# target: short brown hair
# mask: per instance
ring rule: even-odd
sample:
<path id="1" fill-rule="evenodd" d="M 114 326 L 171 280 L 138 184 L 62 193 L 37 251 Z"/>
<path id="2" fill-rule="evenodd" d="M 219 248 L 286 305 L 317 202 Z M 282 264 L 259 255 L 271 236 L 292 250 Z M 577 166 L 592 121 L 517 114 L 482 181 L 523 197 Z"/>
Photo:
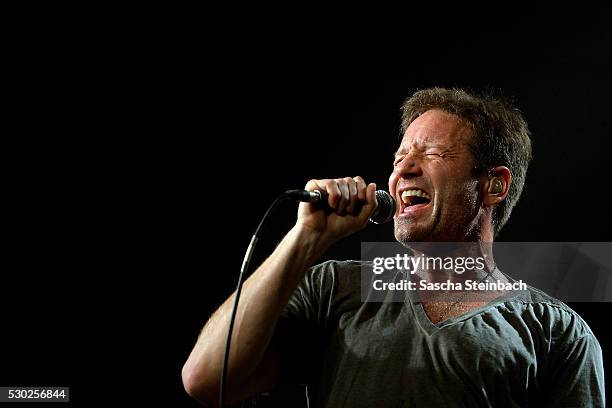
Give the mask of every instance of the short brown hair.
<path id="1" fill-rule="evenodd" d="M 437 109 L 456 115 L 471 125 L 474 131 L 469 147 L 473 155 L 476 171 L 487 171 L 494 167 L 504 165 L 510 169 L 513 179 L 506 199 L 497 206 L 493 213 L 493 225 L 496 236 L 506 223 L 523 190 L 528 166 L 532 155 L 530 135 L 527 124 L 520 111 L 512 106 L 510 102 L 502 97 L 490 95 L 476 95 L 461 89 L 432 88 L 417 91 L 405 101 L 402 107 L 402 134 L 417 117 L 428 110 Z"/>

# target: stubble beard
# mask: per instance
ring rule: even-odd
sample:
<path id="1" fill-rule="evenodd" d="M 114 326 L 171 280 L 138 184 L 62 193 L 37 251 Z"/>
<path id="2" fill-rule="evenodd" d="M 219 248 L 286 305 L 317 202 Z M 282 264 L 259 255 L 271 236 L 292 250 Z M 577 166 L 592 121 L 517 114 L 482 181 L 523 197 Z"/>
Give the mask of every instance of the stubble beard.
<path id="1" fill-rule="evenodd" d="M 416 229 L 414 225 L 414 221 L 403 219 L 396 218 L 394 221 L 394 234 L 397 241 L 401 244 L 408 247 L 411 242 L 423 242 L 427 240 L 427 238 L 423 232 Z"/>

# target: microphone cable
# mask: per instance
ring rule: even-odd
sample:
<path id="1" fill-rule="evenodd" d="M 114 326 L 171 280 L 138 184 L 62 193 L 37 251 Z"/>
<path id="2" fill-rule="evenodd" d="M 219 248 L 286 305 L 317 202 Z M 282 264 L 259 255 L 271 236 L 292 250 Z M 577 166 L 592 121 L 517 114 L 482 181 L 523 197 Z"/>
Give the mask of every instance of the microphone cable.
<path id="1" fill-rule="evenodd" d="M 227 369 L 233 329 L 244 278 L 248 269 L 250 261 L 259 237 L 260 232 L 266 223 L 269 215 L 284 201 L 292 197 L 286 193 L 283 193 L 275 199 L 265 212 L 255 231 L 245 254 L 239 275 L 232 312 L 230 320 L 223 361 L 220 386 L 219 403 L 220 408 L 224 408 L 225 404 L 225 399 L 227 375 Z"/>

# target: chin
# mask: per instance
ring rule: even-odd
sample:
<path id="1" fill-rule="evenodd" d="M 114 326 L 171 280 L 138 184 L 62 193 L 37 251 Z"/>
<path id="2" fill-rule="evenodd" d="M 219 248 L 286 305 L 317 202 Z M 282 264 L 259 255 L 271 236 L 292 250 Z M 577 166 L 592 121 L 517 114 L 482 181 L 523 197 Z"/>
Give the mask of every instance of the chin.
<path id="1" fill-rule="evenodd" d="M 424 242 L 431 241 L 429 234 L 427 234 L 414 228 L 410 228 L 406 225 L 399 225 L 398 226 L 396 222 L 394 231 L 395 239 L 404 246 L 408 246 L 412 242 Z"/>

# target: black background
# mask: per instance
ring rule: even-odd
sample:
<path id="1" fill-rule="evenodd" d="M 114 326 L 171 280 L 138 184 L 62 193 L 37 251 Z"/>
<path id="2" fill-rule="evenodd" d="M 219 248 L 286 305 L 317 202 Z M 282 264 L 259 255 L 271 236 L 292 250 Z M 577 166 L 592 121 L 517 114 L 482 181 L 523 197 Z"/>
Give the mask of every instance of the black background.
<path id="1" fill-rule="evenodd" d="M 60 23 L 40 32 L 23 28 L 14 35 L 24 41 L 14 45 L 15 95 L 7 113 L 11 121 L 6 164 L 8 241 L 5 248 L 8 264 L 2 301 L 6 319 L 1 351 L 3 385 L 70 385 L 74 404 L 123 400 L 179 406 L 198 406 L 183 392 L 179 372 L 205 320 L 233 289 L 249 238 L 269 203 L 284 190 L 303 186 L 308 179 L 359 175 L 386 188 L 393 153 L 399 140 L 400 104 L 417 89 L 431 86 L 464 87 L 477 91 L 495 90 L 514 98 L 531 126 L 534 154 L 523 196 L 499 239 L 505 241 L 609 241 L 609 218 L 606 200 L 610 158 L 610 64 L 612 37 L 599 17 L 544 28 L 535 19 L 482 29 L 417 30 L 387 39 L 350 31 L 328 20 L 325 33 L 313 21 L 295 28 L 290 21 L 273 26 L 255 23 L 239 28 L 243 19 L 213 30 L 193 22 L 135 19 L 126 22 L 105 22 L 88 31 L 86 19 L 68 27 Z M 603 347 L 605 364 L 609 367 L 612 338 L 606 327 L 612 304 L 571 304 L 590 325 Z M 287 204 L 275 215 L 257 249 L 254 266 L 268 254 L 295 220 L 296 204 Z M 373 226 L 333 247 L 326 258 L 359 258 L 360 241 L 392 240 L 392 226 Z M 374 25 L 360 24 L 367 34 Z"/>

